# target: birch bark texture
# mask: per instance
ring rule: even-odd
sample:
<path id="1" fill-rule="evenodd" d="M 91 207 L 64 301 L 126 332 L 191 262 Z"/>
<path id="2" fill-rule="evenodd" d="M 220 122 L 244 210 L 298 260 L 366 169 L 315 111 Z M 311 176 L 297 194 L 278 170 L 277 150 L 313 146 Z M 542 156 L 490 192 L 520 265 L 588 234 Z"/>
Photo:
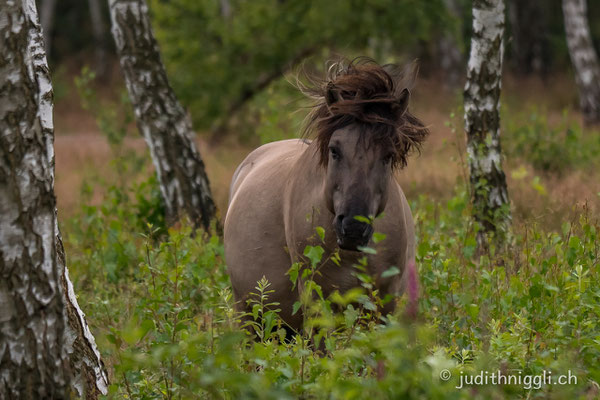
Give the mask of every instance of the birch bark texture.
<path id="1" fill-rule="evenodd" d="M 481 229 L 478 234 L 478 243 L 483 245 L 488 232 L 495 232 L 510 222 L 509 199 L 505 175 L 502 168 L 502 156 L 500 140 L 500 118 L 499 114 L 503 52 L 503 40 L 505 21 L 505 8 L 503 0 L 473 0 L 473 33 L 467 71 L 467 80 L 464 91 L 465 127 L 467 142 L 467 150 L 474 218 L 480 225 Z"/>
<path id="2" fill-rule="evenodd" d="M 0 276 L 0 398 L 38 399 L 43 398 L 69 398 L 69 384 L 80 394 L 92 399 L 107 392 L 107 375 L 82 312 L 77 303 L 64 261 L 64 252 L 57 222 L 54 189 L 54 169 L 52 103 L 53 95 L 42 35 L 34 0 L 0 0 Z"/>
<path id="3" fill-rule="evenodd" d="M 142 0 L 109 0 L 113 36 L 129 95 L 133 105 L 138 127 L 150 149 L 166 210 L 167 221 L 172 224 L 186 213 L 196 227 L 202 226 L 209 230 L 211 219 L 215 216 L 216 210 L 204 164 L 192 139 L 194 134 L 189 116 L 177 99 L 168 81 L 165 69 L 161 59 L 158 44 L 152 31 L 146 2 Z"/>
<path id="4" fill-rule="evenodd" d="M 570 57 L 575 69 L 575 76 L 579 94 L 581 110 L 583 114 L 584 120 L 587 124 L 595 124 L 600 123 L 600 67 L 597 54 L 594 48 L 590 32 L 587 16 L 587 5 L 586 0 L 563 0 L 562 4 L 567 42 Z"/>

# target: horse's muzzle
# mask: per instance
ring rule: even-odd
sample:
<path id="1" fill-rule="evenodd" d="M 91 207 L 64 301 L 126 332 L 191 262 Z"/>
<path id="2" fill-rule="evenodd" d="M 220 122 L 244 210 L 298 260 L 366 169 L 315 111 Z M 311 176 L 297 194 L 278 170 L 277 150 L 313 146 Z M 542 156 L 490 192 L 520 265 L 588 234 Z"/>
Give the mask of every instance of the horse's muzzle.
<path id="1" fill-rule="evenodd" d="M 353 251 L 359 251 L 359 247 L 367 246 L 373 234 L 373 227 L 369 224 L 358 221 L 352 217 L 344 217 L 342 214 L 336 217 L 334 225 L 336 233 L 338 246 L 342 249 Z"/>

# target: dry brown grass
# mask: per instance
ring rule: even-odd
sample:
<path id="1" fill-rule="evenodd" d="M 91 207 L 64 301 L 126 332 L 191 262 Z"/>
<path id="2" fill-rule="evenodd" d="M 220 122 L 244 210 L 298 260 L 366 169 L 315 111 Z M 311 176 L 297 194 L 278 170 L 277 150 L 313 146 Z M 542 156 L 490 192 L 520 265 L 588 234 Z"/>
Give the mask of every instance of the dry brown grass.
<path id="1" fill-rule="evenodd" d="M 451 196 L 457 180 L 462 180 L 466 173 L 461 157 L 464 152 L 464 139 L 462 131 L 462 115 L 455 116 L 452 121 L 458 133 L 454 133 L 447 124 L 454 105 L 459 104 L 460 91 L 452 92 L 444 89 L 437 80 L 422 80 L 415 92 L 413 107 L 414 112 L 430 126 L 431 136 L 425 144 L 422 154 L 409 160 L 408 166 L 398 173 L 398 179 L 410 199 L 422 194 L 442 200 Z M 557 175 L 542 175 L 522 160 L 509 160 L 505 165 L 515 220 L 533 219 L 544 225 L 555 228 L 572 215 L 574 206 L 587 203 L 592 213 L 598 214 L 600 199 L 600 173 L 595 171 L 576 170 Z M 101 178 L 108 181 L 119 178 L 107 165 L 111 161 L 112 153 L 106 140 L 98 131 L 91 116 L 79 107 L 70 95 L 66 104 L 56 104 L 56 192 L 61 215 L 67 216 L 77 209 L 80 199 L 79 193 L 84 177 Z M 512 105 L 534 103 L 548 110 L 550 124 L 560 121 L 562 108 L 573 105 L 576 100 L 574 89 L 566 77 L 554 79 L 552 85 L 535 78 L 525 79 L 507 78 L 504 92 L 505 102 Z M 253 148 L 228 140 L 214 147 L 198 138 L 198 144 L 206 165 L 214 196 L 222 216 L 226 211 L 229 183 L 236 167 Z M 147 151 L 144 141 L 133 134 L 124 141 L 126 146 L 140 153 Z M 546 193 L 540 193 L 531 182 L 538 175 Z M 93 200 L 98 203 L 104 194 L 96 189 Z M 516 174 L 513 178 L 513 172 L 525 168 L 526 176 Z M 153 173 L 149 164 L 147 174 Z M 580 119 L 579 115 L 574 113 L 573 118 Z"/>

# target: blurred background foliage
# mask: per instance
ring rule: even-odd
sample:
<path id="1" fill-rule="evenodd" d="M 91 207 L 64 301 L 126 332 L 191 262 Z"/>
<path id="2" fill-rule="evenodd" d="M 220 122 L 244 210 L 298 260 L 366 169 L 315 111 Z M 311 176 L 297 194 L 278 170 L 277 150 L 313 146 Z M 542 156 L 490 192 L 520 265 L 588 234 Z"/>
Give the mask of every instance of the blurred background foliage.
<path id="1" fill-rule="evenodd" d="M 275 100 L 277 109 L 287 111 L 297 108 L 298 95 L 285 79 L 293 78 L 300 66 L 309 71 L 323 67 L 324 61 L 339 53 L 347 57 L 367 55 L 381 63 L 419 60 L 422 75 L 439 74 L 451 85 L 457 86 L 453 75 L 463 76 L 471 29 L 471 2 L 467 0 L 333 0 L 325 2 L 313 0 L 149 0 L 154 27 L 171 82 L 179 98 L 189 109 L 197 129 L 203 131 L 210 130 L 212 139 L 231 131 L 242 137 L 249 135 L 249 127 L 260 121 L 277 125 L 272 110 Z M 507 21 L 506 64 L 511 72 L 520 75 L 536 74 L 551 80 L 551 74 L 571 69 L 566 45 L 560 0 L 536 0 L 528 1 L 508 0 L 507 5 Z M 102 52 L 92 64 L 104 80 L 112 71 L 102 63 L 114 64 L 115 59 L 109 23 L 107 2 L 96 0 L 86 1 L 62 0 L 55 5 L 54 21 L 48 34 L 51 39 L 50 64 L 59 73 L 66 64 L 77 70 L 90 61 L 89 54 Z M 596 49 L 600 43 L 600 25 L 592 22 L 600 19 L 600 2 L 588 1 L 588 15 Z M 94 19 L 90 14 L 90 3 L 98 3 L 101 13 Z M 446 62 L 449 52 L 458 52 L 459 62 Z M 263 131 L 260 137 L 271 138 L 272 133 Z M 94 26 L 102 26 L 97 34 Z"/>
<path id="2" fill-rule="evenodd" d="M 347 56 L 366 54 L 382 62 L 395 60 L 398 53 L 419 54 L 419 43 L 429 41 L 435 27 L 447 25 L 443 4 L 440 0 L 424 2 L 411 0 L 395 1 L 388 0 L 316 1 L 232 1 L 231 15 L 224 15 L 217 1 L 203 1 L 177 0 L 168 2 L 152 1 L 152 6 L 157 34 L 175 88 L 181 99 L 195 111 L 193 115 L 198 127 L 205 127 L 223 118 L 228 119 L 264 88 L 268 87 L 292 68 L 312 55 L 321 61 L 337 51 Z M 403 12 L 392 12 L 396 8 Z"/>

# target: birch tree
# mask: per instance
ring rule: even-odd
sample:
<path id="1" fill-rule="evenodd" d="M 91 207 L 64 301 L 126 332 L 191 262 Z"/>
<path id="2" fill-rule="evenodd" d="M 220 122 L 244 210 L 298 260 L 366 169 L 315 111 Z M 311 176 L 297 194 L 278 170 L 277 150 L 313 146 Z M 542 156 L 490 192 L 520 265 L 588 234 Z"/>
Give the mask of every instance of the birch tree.
<path id="1" fill-rule="evenodd" d="M 477 237 L 480 246 L 484 244 L 487 232 L 495 232 L 504 227 L 510 221 L 509 200 L 505 175 L 502 169 L 502 155 L 500 141 L 500 114 L 499 116 L 503 49 L 503 39 L 505 20 L 505 8 L 503 0 L 473 0 L 473 32 L 467 72 L 467 80 L 464 92 L 465 124 L 468 160 L 474 217 L 481 227 Z"/>
<path id="2" fill-rule="evenodd" d="M 151 28 L 147 5 L 144 0 L 109 0 L 113 35 L 129 95 L 133 104 L 138 127 L 149 147 L 157 175 L 169 222 L 173 222 L 184 214 L 188 215 L 195 225 L 209 228 L 211 219 L 215 216 L 216 208 L 212 198 L 209 182 L 202 159 L 193 142 L 193 132 L 189 116 L 176 98 L 167 78 L 166 72 L 161 59 L 158 45 Z"/>
<path id="3" fill-rule="evenodd" d="M 63 246 L 58 228 L 54 190 L 54 170 L 52 100 L 52 87 L 34 0 L 0 0 L 0 352 L 0 398 L 38 399 L 47 398 L 68 398 L 71 385 L 77 393 L 92 399 L 107 393 L 108 382 L 106 372 L 82 311 L 78 305 L 65 263 Z"/>
<path id="4" fill-rule="evenodd" d="M 579 90 L 580 105 L 584 118 L 585 122 L 589 124 L 600 123 L 600 67 L 597 54 L 593 46 L 590 30 L 587 18 L 587 7 L 586 0 L 563 0 L 562 4 L 567 41 L 570 57 L 575 69 L 576 82 Z"/>

